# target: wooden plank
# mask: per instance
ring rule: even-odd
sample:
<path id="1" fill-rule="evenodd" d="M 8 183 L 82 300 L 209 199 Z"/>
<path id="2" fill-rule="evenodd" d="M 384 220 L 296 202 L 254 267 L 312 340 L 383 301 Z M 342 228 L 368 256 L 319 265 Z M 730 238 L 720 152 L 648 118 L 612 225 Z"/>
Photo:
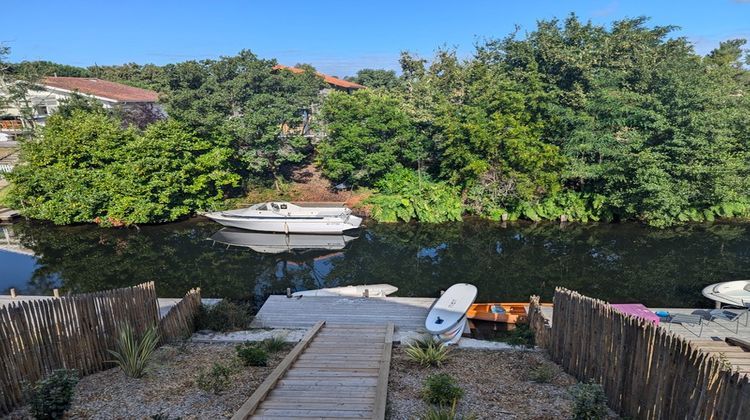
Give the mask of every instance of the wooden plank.
<path id="1" fill-rule="evenodd" d="M 310 417 L 333 417 L 360 418 L 371 418 L 371 411 L 367 410 L 342 410 L 332 411 L 328 409 L 320 409 L 316 410 L 310 409 L 301 409 L 297 410 L 283 409 L 260 409 L 256 412 L 260 416 L 276 416 L 285 418 Z"/>
<path id="2" fill-rule="evenodd" d="M 384 338 L 384 343 L 385 347 L 382 361 L 381 362 L 374 409 L 372 418 L 375 420 L 383 420 L 385 415 L 387 396 L 388 379 L 391 359 L 392 343 L 394 328 L 394 323 L 388 323 L 386 335 Z"/>
<path id="3" fill-rule="evenodd" d="M 306 401 L 302 402 L 286 401 L 277 401 L 267 400 L 260 404 L 259 410 L 275 408 L 278 409 L 293 409 L 291 410 L 308 409 L 317 410 L 321 409 L 333 411 L 373 411 L 372 399 L 367 402 L 347 402 L 341 401 L 337 402 L 327 401 Z"/>
<path id="4" fill-rule="evenodd" d="M 271 373 L 232 417 L 233 420 L 243 420 L 252 415 L 260 403 L 286 372 L 305 349 L 313 338 L 324 325 L 325 321 L 319 321 L 310 329 L 300 341 Z"/>

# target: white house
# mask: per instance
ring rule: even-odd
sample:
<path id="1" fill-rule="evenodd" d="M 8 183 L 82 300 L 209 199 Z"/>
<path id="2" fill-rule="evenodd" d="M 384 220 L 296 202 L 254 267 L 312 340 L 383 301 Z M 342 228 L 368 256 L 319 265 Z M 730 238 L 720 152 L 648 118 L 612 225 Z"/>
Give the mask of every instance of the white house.
<path id="1" fill-rule="evenodd" d="M 164 117 L 166 113 L 158 102 L 158 92 L 94 78 L 62 77 L 48 77 L 39 82 L 39 90 L 29 90 L 24 104 L 15 103 L 7 104 L 5 108 L 0 110 L 0 142 L 14 140 L 17 135 L 23 131 L 27 123 L 21 117 L 21 109 L 27 107 L 33 109 L 33 119 L 35 124 L 43 125 L 47 117 L 57 109 L 61 102 L 76 93 L 99 100 L 105 108 L 118 108 L 137 124 L 143 121 L 149 122 Z"/>

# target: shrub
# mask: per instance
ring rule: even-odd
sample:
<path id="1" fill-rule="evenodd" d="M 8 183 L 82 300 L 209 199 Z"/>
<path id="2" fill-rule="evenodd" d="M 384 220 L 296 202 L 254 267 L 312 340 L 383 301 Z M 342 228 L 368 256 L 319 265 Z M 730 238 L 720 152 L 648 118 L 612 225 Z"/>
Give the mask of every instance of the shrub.
<path id="1" fill-rule="evenodd" d="M 263 348 L 267 351 L 271 353 L 275 353 L 283 350 L 286 346 L 286 342 L 284 338 L 280 336 L 274 336 L 274 337 L 264 340 L 262 343 Z"/>
<path id="2" fill-rule="evenodd" d="M 120 367 L 127 376 L 134 378 L 142 377 L 151 359 L 159 341 L 159 336 L 155 326 L 150 327 L 144 334 L 140 341 L 137 340 L 131 326 L 127 325 L 120 330 L 120 332 L 117 343 L 117 350 L 107 350 L 115 358 L 114 362 Z"/>
<path id="3" fill-rule="evenodd" d="M 201 370 L 198 375 L 196 382 L 198 387 L 205 392 L 211 392 L 218 395 L 229 387 L 230 383 L 230 378 L 232 371 L 230 367 L 217 362 L 215 362 L 209 370 Z"/>
<path id="4" fill-rule="evenodd" d="M 527 324 L 516 324 L 515 329 L 511 331 L 507 340 L 507 343 L 514 346 L 521 346 L 529 348 L 533 347 L 535 344 L 535 338 L 533 332 Z"/>
<path id="5" fill-rule="evenodd" d="M 545 363 L 542 363 L 532 368 L 529 373 L 529 379 L 534 382 L 541 383 L 550 383 L 554 378 L 557 374 L 557 371 L 553 365 Z"/>
<path id="6" fill-rule="evenodd" d="M 443 373 L 431 375 L 426 379 L 422 394 L 423 397 L 427 402 L 444 406 L 452 405 L 460 399 L 464 393 L 463 389 L 458 386 L 456 382 L 450 375 Z"/>
<path id="7" fill-rule="evenodd" d="M 196 325 L 198 330 L 209 330 L 223 332 L 240 330 L 247 328 L 251 320 L 250 309 L 248 305 L 231 302 L 226 300 L 223 300 L 213 305 L 201 305 L 196 320 Z"/>
<path id="8" fill-rule="evenodd" d="M 243 362 L 245 366 L 267 366 L 268 353 L 265 349 L 253 343 L 246 342 L 236 346 L 236 351 L 238 356 Z"/>
<path id="9" fill-rule="evenodd" d="M 37 419 L 60 419 L 71 404 L 75 387 L 78 382 L 78 376 L 76 371 L 72 370 L 56 370 L 50 376 L 45 379 L 38 381 L 31 390 L 31 397 L 29 402 L 31 414 Z"/>
<path id="10" fill-rule="evenodd" d="M 381 222 L 395 222 L 402 220 L 407 222 L 413 219 L 428 223 L 439 223 L 451 221 L 462 221 L 461 216 L 463 212 L 463 205 L 460 192 L 454 187 L 439 181 L 433 181 L 428 175 L 401 168 L 394 170 L 386 175 L 377 183 L 378 193 L 368 198 L 367 203 L 373 205 L 372 214 L 373 218 Z"/>
<path id="11" fill-rule="evenodd" d="M 608 410 L 606 404 L 607 400 L 603 389 L 601 385 L 593 382 L 587 383 L 579 383 L 572 388 L 571 393 L 574 399 L 574 409 L 573 418 L 581 420 L 593 420 L 605 418 Z"/>
<path id="12" fill-rule="evenodd" d="M 418 363 L 423 366 L 434 366 L 439 367 L 450 357 L 450 351 L 449 347 L 431 337 L 416 340 L 406 348 L 405 352 L 411 360 Z"/>

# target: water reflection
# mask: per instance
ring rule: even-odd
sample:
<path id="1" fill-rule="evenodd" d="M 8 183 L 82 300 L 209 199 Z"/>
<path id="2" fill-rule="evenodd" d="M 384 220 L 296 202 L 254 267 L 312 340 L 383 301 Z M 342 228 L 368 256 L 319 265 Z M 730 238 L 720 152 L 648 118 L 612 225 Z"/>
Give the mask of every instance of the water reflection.
<path id="1" fill-rule="evenodd" d="M 341 235 L 301 234 L 282 234 L 250 231 L 232 228 L 224 228 L 210 236 L 209 240 L 228 245 L 248 248 L 259 253 L 278 254 L 287 252 L 294 253 L 300 253 L 325 250 L 343 250 L 348 243 L 356 238 L 355 236 Z"/>
<path id="2" fill-rule="evenodd" d="M 288 252 L 297 248 L 286 245 L 287 252 L 262 253 L 239 246 L 221 246 L 205 239 L 216 234 L 216 225 L 198 219 L 180 223 L 129 229 L 102 229 L 91 226 L 58 227 L 37 223 L 21 223 L 14 226 L 19 245 L 37 254 L 37 265 L 30 267 L 19 255 L 0 252 L 0 285 L 38 292 L 49 289 L 59 279 L 64 290 L 78 292 L 130 285 L 155 279 L 160 296 L 179 296 L 192 286 L 201 286 L 205 296 L 227 297 L 260 303 L 268 293 L 283 293 L 287 287 L 298 290 L 366 283 L 389 283 L 398 287 L 400 296 L 434 296 L 455 282 L 470 282 L 478 286 L 480 301 L 525 300 L 532 292 L 549 299 L 558 285 L 614 302 L 640 302 L 652 306 L 709 306 L 700 293 L 702 287 L 714 282 L 750 277 L 750 233 L 748 224 L 704 224 L 657 230 L 631 224 L 611 225 L 510 225 L 505 229 L 498 223 L 475 221 L 437 225 L 399 224 L 394 225 L 370 224 L 355 241 L 342 238 L 342 250 L 325 249 L 320 252 Z M 8 269 L 26 271 L 26 275 L 11 282 L 6 281 Z M 253 247 L 270 248 L 268 242 L 254 242 Z"/>

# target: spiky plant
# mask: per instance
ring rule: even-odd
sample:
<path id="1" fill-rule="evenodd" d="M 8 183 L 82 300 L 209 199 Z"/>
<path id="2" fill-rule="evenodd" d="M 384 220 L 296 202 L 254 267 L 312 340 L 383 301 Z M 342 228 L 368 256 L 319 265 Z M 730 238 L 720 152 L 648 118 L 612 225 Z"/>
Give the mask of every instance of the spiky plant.
<path id="1" fill-rule="evenodd" d="M 155 326 L 150 327 L 146 331 L 141 339 L 137 340 L 134 332 L 130 325 L 125 325 L 120 331 L 115 350 L 107 350 L 114 358 L 113 362 L 119 366 L 127 376 L 134 378 L 139 378 L 143 376 L 157 346 L 159 341 L 159 335 Z"/>
<path id="2" fill-rule="evenodd" d="M 278 335 L 271 338 L 267 339 L 262 342 L 262 346 L 270 353 L 274 353 L 283 350 L 286 346 L 286 342 L 284 337 Z"/>
<path id="3" fill-rule="evenodd" d="M 418 363 L 423 366 L 433 366 L 440 367 L 450 356 L 450 348 L 446 345 L 430 337 L 429 341 L 424 338 L 414 341 L 407 347 L 405 351 L 408 357 L 413 361 Z"/>

